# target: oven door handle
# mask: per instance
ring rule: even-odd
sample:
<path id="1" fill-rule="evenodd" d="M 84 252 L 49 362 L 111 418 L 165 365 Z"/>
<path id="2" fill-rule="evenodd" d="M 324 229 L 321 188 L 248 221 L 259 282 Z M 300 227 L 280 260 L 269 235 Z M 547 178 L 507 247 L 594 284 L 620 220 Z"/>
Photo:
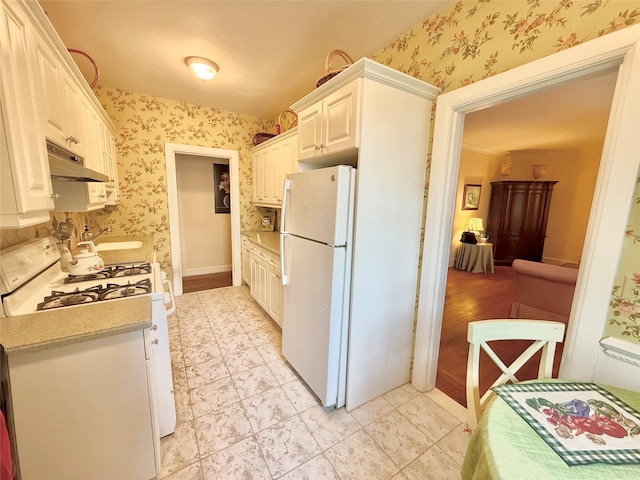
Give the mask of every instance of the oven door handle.
<path id="1" fill-rule="evenodd" d="M 163 300 L 167 316 L 174 313 L 176 309 L 175 299 L 171 283 L 168 279 L 164 270 L 161 274 L 163 289 L 163 294 L 164 298 Z M 164 289 L 165 284 L 168 288 L 168 292 Z M 166 306 L 169 305 L 169 307 Z"/>

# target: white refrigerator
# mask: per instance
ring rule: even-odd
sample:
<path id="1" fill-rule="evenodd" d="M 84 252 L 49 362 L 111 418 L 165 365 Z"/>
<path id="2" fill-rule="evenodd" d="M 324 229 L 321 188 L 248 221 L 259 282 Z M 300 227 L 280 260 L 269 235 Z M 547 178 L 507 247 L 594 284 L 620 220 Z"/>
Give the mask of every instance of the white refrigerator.
<path id="1" fill-rule="evenodd" d="M 282 353 L 286 359 L 325 406 L 345 406 L 347 350 L 349 328 L 350 282 L 355 180 L 356 170 L 348 165 L 331 167 L 289 174 L 285 180 L 283 200 L 281 234 L 281 250 L 283 298 Z"/>

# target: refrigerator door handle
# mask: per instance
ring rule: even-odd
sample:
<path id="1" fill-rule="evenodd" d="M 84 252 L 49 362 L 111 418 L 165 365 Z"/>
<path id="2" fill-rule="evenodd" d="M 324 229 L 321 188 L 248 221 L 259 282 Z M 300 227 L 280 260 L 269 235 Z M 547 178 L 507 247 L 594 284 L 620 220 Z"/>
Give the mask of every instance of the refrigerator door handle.
<path id="1" fill-rule="evenodd" d="M 289 235 L 285 233 L 281 233 L 280 242 L 280 251 L 281 273 L 281 282 L 284 287 L 288 284 L 288 275 L 286 275 L 285 264 L 284 246 L 285 240 Z M 285 197 L 286 199 L 286 194 Z M 284 215 L 283 218 L 284 220 Z"/>
<path id="2" fill-rule="evenodd" d="M 291 188 L 291 181 L 286 177 L 284 181 L 283 192 L 282 212 L 281 227 L 281 233 L 289 233 L 286 229 L 285 222 L 287 210 L 287 203 L 288 193 Z M 281 244 L 281 250 L 282 248 L 282 242 Z"/>

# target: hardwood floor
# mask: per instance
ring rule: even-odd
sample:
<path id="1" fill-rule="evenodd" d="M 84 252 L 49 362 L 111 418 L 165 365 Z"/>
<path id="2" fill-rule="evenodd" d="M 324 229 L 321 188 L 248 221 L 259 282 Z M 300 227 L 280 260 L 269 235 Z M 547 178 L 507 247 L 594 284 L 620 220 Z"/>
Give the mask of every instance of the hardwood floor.
<path id="1" fill-rule="evenodd" d="M 192 276 L 182 278 L 183 286 L 183 292 L 187 293 L 230 286 L 232 285 L 232 271 L 220 273 L 204 275 Z"/>
<path id="2" fill-rule="evenodd" d="M 515 276 L 510 266 L 495 266 L 495 274 L 477 274 L 450 268 L 448 274 L 436 384 L 436 387 L 461 404 L 466 406 L 465 384 L 466 380 L 466 365 L 468 352 L 467 331 L 468 322 L 478 320 L 508 318 L 515 285 Z M 531 342 L 521 341 L 501 341 L 490 344 L 496 352 L 508 364 L 516 358 Z M 485 354 L 481 352 L 480 369 L 480 380 L 481 390 L 485 392 L 501 372 Z M 537 365 L 539 354 L 523 367 L 519 380 L 531 379 L 537 377 Z M 556 351 L 554 372 L 556 376 L 562 352 L 562 344 Z"/>

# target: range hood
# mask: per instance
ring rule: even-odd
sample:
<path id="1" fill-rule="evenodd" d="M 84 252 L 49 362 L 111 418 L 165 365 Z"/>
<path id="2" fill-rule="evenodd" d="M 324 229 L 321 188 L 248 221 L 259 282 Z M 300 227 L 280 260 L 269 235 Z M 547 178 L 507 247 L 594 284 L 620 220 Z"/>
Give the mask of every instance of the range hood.
<path id="1" fill-rule="evenodd" d="M 67 181 L 84 182 L 109 182 L 108 176 L 84 166 L 84 158 L 73 153 L 65 148 L 48 140 L 46 141 L 50 170 L 50 175 L 52 179 Z"/>

